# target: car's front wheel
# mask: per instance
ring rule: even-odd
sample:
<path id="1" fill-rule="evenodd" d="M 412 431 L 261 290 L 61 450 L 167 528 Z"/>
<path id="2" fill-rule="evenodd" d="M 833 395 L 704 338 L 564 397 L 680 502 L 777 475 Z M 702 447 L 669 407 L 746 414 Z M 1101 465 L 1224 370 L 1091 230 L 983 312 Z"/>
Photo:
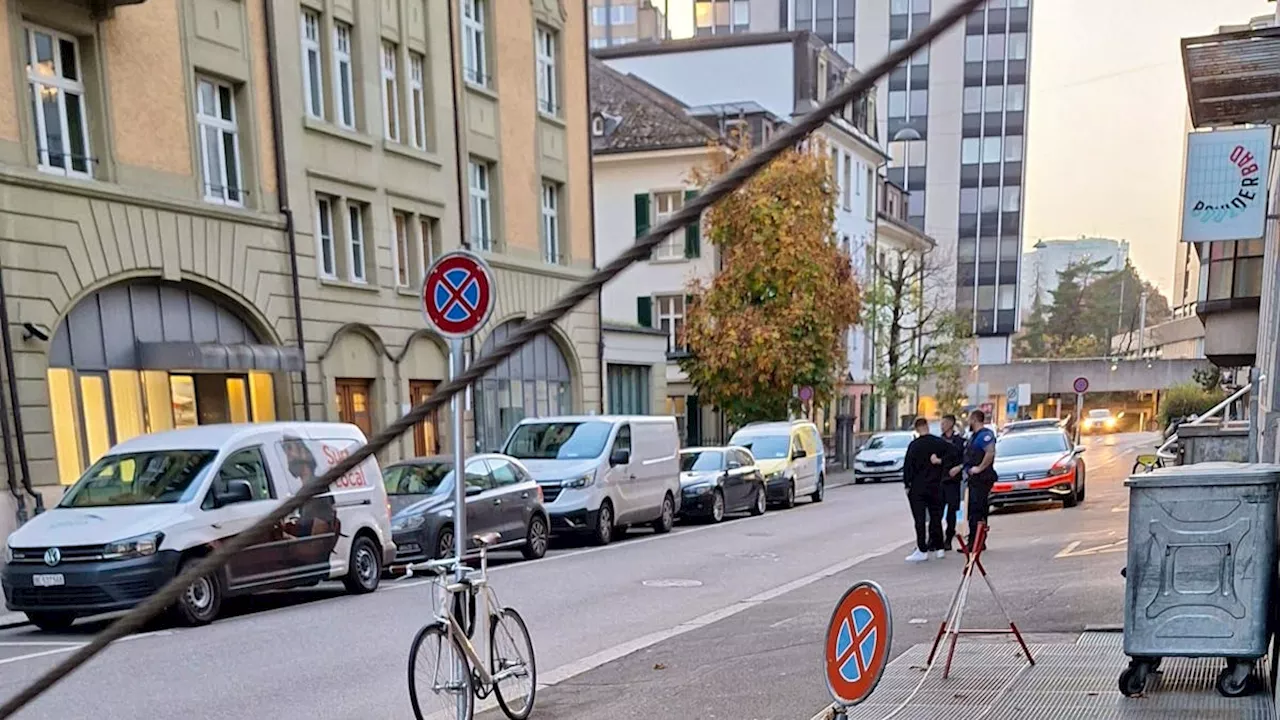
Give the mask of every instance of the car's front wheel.
<path id="1" fill-rule="evenodd" d="M 614 528 L 614 518 L 613 509 L 610 501 L 605 500 L 602 504 L 598 512 L 596 524 L 592 538 L 595 545 L 602 546 L 607 545 L 613 540 Z"/>
<path id="2" fill-rule="evenodd" d="M 378 588 L 382 573 L 382 561 L 378 546 L 368 536 L 358 536 L 353 543 L 349 561 L 348 575 L 343 579 L 346 589 L 353 594 L 365 594 L 373 592 Z"/>
<path id="3" fill-rule="evenodd" d="M 217 573 L 198 578 L 187 587 L 174 605 L 174 614 L 180 623 L 187 626 L 199 626 L 211 623 L 219 614 L 223 597 L 221 582 Z M 197 557 L 183 563 L 179 571 L 179 576 L 189 567 L 200 561 Z"/>
<path id="4" fill-rule="evenodd" d="M 725 502 L 723 493 L 718 489 L 713 492 L 712 506 L 709 518 L 712 523 L 719 523 L 724 519 L 725 513 Z"/>

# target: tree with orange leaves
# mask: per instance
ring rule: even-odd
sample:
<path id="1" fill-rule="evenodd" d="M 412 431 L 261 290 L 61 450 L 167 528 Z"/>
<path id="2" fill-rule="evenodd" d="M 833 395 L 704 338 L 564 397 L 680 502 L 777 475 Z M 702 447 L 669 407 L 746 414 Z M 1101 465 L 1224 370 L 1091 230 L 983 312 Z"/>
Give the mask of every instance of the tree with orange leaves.
<path id="1" fill-rule="evenodd" d="M 785 152 L 744 186 L 709 209 L 703 219 L 705 236 L 718 250 L 721 268 L 708 285 L 697 279 L 690 284 L 691 304 L 686 309 L 684 340 L 690 354 L 679 362 L 703 400 L 720 408 L 732 423 L 783 419 L 802 408 L 795 389 L 810 386 L 817 405 L 831 398 L 846 367 L 846 336 L 860 314 L 860 295 L 848 254 L 832 241 L 837 187 L 825 143 L 815 138 L 804 148 Z M 713 150 L 709 169 L 694 175 L 699 185 L 723 173 L 749 152 L 749 143 L 741 143 L 737 151 Z"/>

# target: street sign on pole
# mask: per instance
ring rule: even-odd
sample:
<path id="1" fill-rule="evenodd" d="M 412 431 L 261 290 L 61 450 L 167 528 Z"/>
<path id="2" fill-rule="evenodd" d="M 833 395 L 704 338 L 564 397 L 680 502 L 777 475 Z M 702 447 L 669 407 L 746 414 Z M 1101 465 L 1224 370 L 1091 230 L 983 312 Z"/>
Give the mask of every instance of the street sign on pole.
<path id="1" fill-rule="evenodd" d="M 1076 378 L 1073 382 L 1073 389 L 1078 394 L 1082 394 L 1088 391 L 1089 387 L 1089 380 L 1082 376 Z"/>
<path id="2" fill-rule="evenodd" d="M 484 260 L 470 252 L 459 250 L 442 255 L 428 270 L 421 293 L 424 316 L 429 326 L 450 342 L 450 376 L 455 378 L 464 371 L 466 360 L 464 341 L 483 326 L 492 313 L 495 295 L 492 274 Z M 458 561 L 457 578 L 461 581 L 466 571 L 461 562 L 469 543 L 465 507 L 465 399 L 462 393 L 453 396 L 451 403 L 454 473 L 453 501 L 454 549 Z"/>
<path id="3" fill-rule="evenodd" d="M 811 386 L 804 386 L 799 389 L 798 397 L 802 402 L 807 403 L 813 399 L 814 391 Z"/>
<path id="4" fill-rule="evenodd" d="M 888 662 L 893 629 L 889 603 L 880 586 L 873 581 L 860 581 L 849 589 L 839 601 L 828 624 L 824 649 L 824 667 L 827 684 L 835 703 L 843 709 L 862 703 L 876 687 Z"/>
<path id="5" fill-rule="evenodd" d="M 1016 418 L 1019 406 L 1018 399 L 1018 386 L 1012 386 L 1007 388 L 1006 399 L 1006 419 L 1010 421 Z"/>

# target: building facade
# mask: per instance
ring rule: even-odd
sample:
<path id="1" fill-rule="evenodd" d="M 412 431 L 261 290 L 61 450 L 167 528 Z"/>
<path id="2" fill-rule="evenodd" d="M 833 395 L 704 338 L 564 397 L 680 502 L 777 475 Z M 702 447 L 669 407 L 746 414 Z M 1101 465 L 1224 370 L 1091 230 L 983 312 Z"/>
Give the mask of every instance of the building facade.
<path id="1" fill-rule="evenodd" d="M 0 43 L 9 59 L 0 75 L 0 222 L 7 339 L 17 402 L 0 407 L 21 423 L 5 440 L 10 485 L 54 497 L 113 444 L 142 433 L 198 424 L 295 418 L 345 420 L 375 433 L 448 376 L 442 343 L 424 328 L 418 293 L 424 267 L 441 252 L 468 245 L 491 262 L 497 283 L 497 308 L 470 348 L 479 353 L 592 269 L 583 7 L 544 0 L 498 15 L 491 1 L 466 0 L 456 5 L 418 0 L 152 0 L 115 7 L 77 0 L 2 0 Z M 600 409 L 599 312 L 590 301 L 476 387 L 472 397 L 476 446 L 493 447 L 519 416 Z M 448 428 L 431 421 L 388 450 L 387 459 L 439 450 Z M 457 67 L 460 102 L 453 101 L 450 78 Z"/>
<path id="2" fill-rule="evenodd" d="M 668 37 L 667 17 L 663 10 L 667 0 L 590 0 L 588 11 L 588 46 L 593 49 L 640 42 L 659 42 Z"/>
<path id="3" fill-rule="evenodd" d="M 1022 280 L 1020 296 L 1020 310 L 1024 318 L 1029 314 L 1037 299 L 1044 304 L 1052 303 L 1052 292 L 1057 288 L 1059 273 L 1072 264 L 1086 261 L 1103 263 L 1100 267 L 1101 271 L 1109 272 L 1123 269 L 1129 261 L 1129 241 L 1081 236 L 1075 239 L 1040 239 L 1022 254 Z"/>

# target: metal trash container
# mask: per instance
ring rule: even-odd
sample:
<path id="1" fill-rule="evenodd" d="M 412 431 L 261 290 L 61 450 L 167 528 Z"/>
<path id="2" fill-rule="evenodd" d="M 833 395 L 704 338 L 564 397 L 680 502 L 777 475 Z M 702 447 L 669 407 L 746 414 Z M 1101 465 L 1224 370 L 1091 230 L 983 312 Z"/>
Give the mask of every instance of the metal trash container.
<path id="1" fill-rule="evenodd" d="M 1269 638 L 1269 606 L 1276 563 L 1278 465 L 1215 462 L 1161 468 L 1127 479 L 1130 494 L 1124 625 L 1124 653 L 1132 659 L 1119 679 L 1120 691 L 1128 697 L 1142 693 L 1148 676 L 1164 657 L 1223 657 L 1227 664 L 1216 680 L 1218 692 L 1233 698 L 1255 691 L 1252 671 L 1257 660 L 1267 654 Z"/>

